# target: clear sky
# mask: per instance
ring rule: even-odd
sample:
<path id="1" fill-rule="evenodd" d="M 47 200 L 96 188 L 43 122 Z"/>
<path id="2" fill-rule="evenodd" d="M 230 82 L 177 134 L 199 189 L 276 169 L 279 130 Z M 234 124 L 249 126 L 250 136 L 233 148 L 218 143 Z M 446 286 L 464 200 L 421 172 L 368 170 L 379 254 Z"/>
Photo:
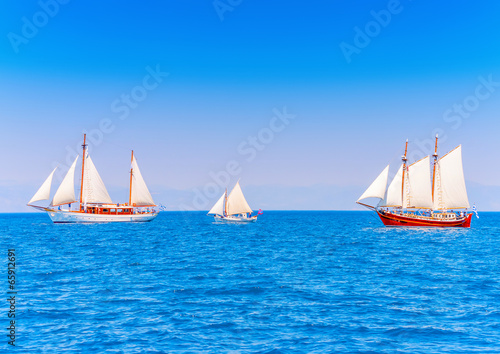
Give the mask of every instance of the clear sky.
<path id="1" fill-rule="evenodd" d="M 439 149 L 443 153 L 462 143 L 465 174 L 471 201 L 481 210 L 500 210 L 500 169 L 498 162 L 500 119 L 500 3 L 496 1 L 459 1 L 438 3 L 430 0 L 273 2 L 261 0 L 197 0 L 124 2 L 112 1 L 45 0 L 28 2 L 4 1 L 0 15 L 0 152 L 2 159 L 0 182 L 0 212 L 29 210 L 24 206 L 57 163 L 61 172 L 56 175 L 54 191 L 85 132 L 92 136 L 90 150 L 96 166 L 115 201 L 126 202 L 131 148 L 134 152 L 155 200 L 171 209 L 209 209 L 223 190 L 213 184 L 232 186 L 238 178 L 253 209 L 356 209 L 355 200 L 389 162 L 395 174 L 405 139 L 409 139 L 412 160 L 432 152 L 429 143 L 437 130 L 443 138 Z"/>

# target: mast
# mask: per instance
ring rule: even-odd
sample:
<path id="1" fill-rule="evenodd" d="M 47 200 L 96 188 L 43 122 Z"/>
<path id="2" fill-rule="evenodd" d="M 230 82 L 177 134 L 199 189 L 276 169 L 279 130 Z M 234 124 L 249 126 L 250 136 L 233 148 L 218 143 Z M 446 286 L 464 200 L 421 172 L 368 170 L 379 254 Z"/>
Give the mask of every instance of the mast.
<path id="1" fill-rule="evenodd" d="M 402 179 L 402 189 L 401 193 L 402 197 L 402 209 L 404 206 L 404 189 L 405 183 L 404 185 L 405 177 L 405 173 L 407 169 L 407 154 L 408 140 L 407 138 L 405 148 L 405 152 L 403 156 L 402 157 L 403 164 Z"/>
<path id="2" fill-rule="evenodd" d="M 438 160 L 437 148 L 438 138 L 438 134 L 436 134 L 435 143 L 435 151 L 433 155 L 434 160 L 433 165 L 433 169 L 432 188 L 432 200 L 434 200 L 434 196 L 435 178 L 436 167 Z"/>
<path id="3" fill-rule="evenodd" d="M 83 186 L 84 180 L 84 171 L 86 154 L 86 146 L 87 148 L 86 140 L 86 134 L 84 134 L 84 141 L 82 146 L 83 150 L 82 167 L 81 187 L 80 190 L 80 211 L 82 207 Z"/>
<path id="4" fill-rule="evenodd" d="M 133 151 L 132 149 L 131 160 L 130 178 L 129 199 L 129 206 L 131 206 L 132 187 L 133 171 L 133 160 L 134 156 Z"/>
<path id="5" fill-rule="evenodd" d="M 224 210 L 224 215 L 222 216 L 226 216 L 227 214 L 227 189 L 226 187 L 225 193 L 225 197 Z"/>

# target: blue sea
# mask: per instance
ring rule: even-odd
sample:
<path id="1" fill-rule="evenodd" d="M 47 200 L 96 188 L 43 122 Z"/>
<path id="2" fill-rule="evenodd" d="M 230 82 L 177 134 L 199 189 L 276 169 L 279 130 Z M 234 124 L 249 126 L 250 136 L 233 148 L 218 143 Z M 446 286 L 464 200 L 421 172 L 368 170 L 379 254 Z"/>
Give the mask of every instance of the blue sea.
<path id="1" fill-rule="evenodd" d="M 18 353 L 194 353 L 471 353 L 500 353 L 500 213 L 480 213 L 480 219 L 473 218 L 472 229 L 423 229 L 387 228 L 370 212 L 270 212 L 264 212 L 256 224 L 218 224 L 201 212 L 162 212 L 152 223 L 73 225 L 52 223 L 45 213 L 23 214 L 0 214 L 3 281 L 0 285 L 7 299 L 7 249 L 15 249 L 16 264 L 15 345 Z M 8 351 L 9 302 L 3 300 L 0 309 L 0 352 Z"/>

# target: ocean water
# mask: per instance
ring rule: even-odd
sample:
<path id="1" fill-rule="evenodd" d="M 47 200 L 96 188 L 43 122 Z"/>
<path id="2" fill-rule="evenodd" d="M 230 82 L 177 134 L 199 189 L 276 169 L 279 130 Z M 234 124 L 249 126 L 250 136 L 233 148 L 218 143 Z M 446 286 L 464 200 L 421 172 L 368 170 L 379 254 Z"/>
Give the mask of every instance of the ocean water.
<path id="1" fill-rule="evenodd" d="M 163 212 L 152 223 L 85 225 L 52 224 L 46 214 L 0 214 L 3 281 L 0 286 L 7 295 L 7 249 L 16 249 L 16 350 L 20 353 L 167 353 L 171 352 L 314 353 L 496 353 L 500 352 L 500 213 L 481 213 L 470 229 L 418 229 L 386 228 L 371 212 L 265 212 L 256 224 L 237 225 L 218 224 L 201 212 Z M 3 300 L 0 309 L 0 352 L 8 351 L 9 302 Z"/>

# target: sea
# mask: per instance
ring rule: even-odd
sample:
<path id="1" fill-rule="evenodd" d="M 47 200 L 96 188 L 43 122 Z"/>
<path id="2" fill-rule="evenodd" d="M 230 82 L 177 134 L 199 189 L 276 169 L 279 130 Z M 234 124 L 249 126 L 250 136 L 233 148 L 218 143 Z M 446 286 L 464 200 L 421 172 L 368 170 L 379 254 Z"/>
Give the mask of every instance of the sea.
<path id="1" fill-rule="evenodd" d="M 387 228 L 370 211 L 265 211 L 256 224 L 222 224 L 200 212 L 163 212 L 151 223 L 53 224 L 45 213 L 0 214 L 1 248 L 0 290 L 5 294 L 0 305 L 0 352 L 39 353 L 389 353 L 500 353 L 500 213 L 484 212 L 473 218 L 471 229 Z"/>

